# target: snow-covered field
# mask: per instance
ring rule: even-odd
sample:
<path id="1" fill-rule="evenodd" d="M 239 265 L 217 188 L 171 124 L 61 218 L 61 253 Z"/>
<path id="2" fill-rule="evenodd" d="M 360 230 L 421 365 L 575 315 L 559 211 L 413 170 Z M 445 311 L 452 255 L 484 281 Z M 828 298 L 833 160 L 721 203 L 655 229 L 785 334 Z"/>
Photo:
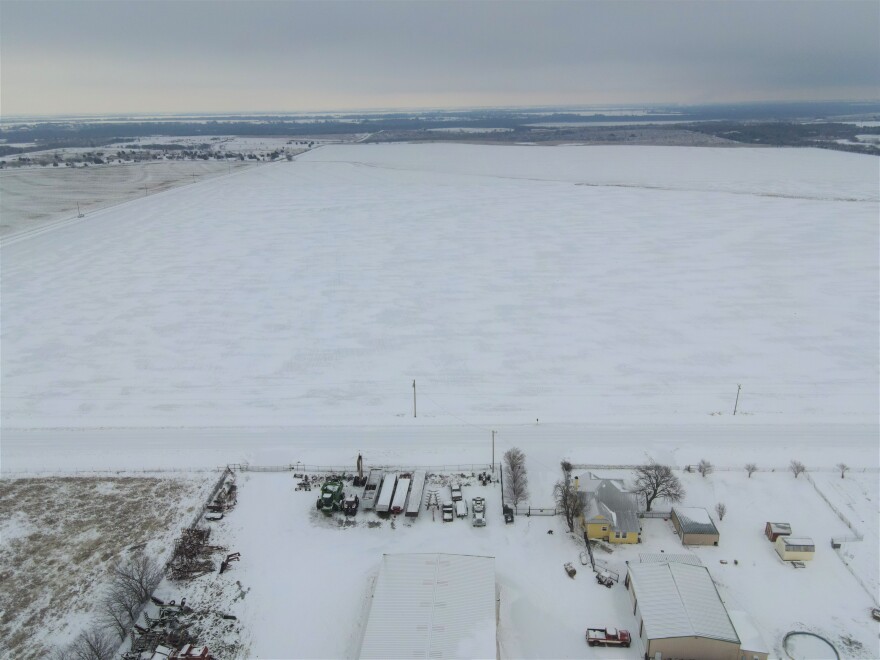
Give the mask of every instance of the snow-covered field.
<path id="1" fill-rule="evenodd" d="M 228 426 L 316 424 L 393 425 L 411 414 L 412 380 L 417 379 L 423 418 L 490 424 L 549 422 L 695 420 L 732 412 L 737 383 L 744 385 L 739 410 L 768 420 L 877 420 L 878 234 L 877 158 L 815 150 L 588 147 L 544 148 L 453 145 L 352 145 L 320 148 L 291 163 L 284 162 L 147 197 L 2 249 L 3 417 L 4 427 Z"/>
<path id="2" fill-rule="evenodd" d="M 64 222 L 76 218 L 78 203 L 83 214 L 179 186 L 191 184 L 244 167 L 246 163 L 205 161 L 167 162 L 160 161 L 71 168 L 24 168 L 0 172 L 0 236 L 4 239 L 23 235 L 56 222 Z"/>

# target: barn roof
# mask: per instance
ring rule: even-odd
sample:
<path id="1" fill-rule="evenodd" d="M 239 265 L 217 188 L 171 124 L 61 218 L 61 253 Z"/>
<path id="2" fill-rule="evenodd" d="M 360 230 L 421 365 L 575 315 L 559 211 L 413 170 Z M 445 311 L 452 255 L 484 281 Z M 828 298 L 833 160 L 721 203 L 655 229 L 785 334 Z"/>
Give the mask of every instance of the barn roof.
<path id="1" fill-rule="evenodd" d="M 441 554 L 385 554 L 383 558 L 373 597 L 359 658 L 417 658 L 436 659 L 469 657 L 496 658 L 496 601 L 494 557 Z"/>
<path id="2" fill-rule="evenodd" d="M 654 639 L 696 636 L 739 643 L 739 639 L 711 577 L 705 567 L 675 562 L 630 564 L 628 570 L 648 639 Z"/>

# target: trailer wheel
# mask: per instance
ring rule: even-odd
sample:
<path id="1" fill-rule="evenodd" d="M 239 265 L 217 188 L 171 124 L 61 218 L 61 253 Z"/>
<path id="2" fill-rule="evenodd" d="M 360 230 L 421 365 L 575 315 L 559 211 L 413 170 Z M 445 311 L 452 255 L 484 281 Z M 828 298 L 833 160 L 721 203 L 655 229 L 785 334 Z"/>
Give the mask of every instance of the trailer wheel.
<path id="1" fill-rule="evenodd" d="M 622 645 L 626 648 L 629 648 L 630 646 L 630 642 L 627 642 Z"/>
<path id="2" fill-rule="evenodd" d="M 321 506 L 322 503 L 320 498 L 318 498 L 316 504 L 316 506 L 317 510 L 321 510 L 322 507 Z"/>

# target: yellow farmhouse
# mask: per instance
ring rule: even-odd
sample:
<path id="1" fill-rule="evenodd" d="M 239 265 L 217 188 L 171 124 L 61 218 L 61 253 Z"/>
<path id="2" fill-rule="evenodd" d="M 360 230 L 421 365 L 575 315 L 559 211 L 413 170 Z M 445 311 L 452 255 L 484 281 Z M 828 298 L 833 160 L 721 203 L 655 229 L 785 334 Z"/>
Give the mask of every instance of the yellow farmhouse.
<path id="1" fill-rule="evenodd" d="M 613 543 L 637 543 L 641 541 L 641 528 L 638 514 L 639 508 L 636 494 L 625 490 L 622 481 L 618 480 L 596 478 L 591 472 L 577 477 L 578 493 L 584 504 L 584 512 L 581 518 L 581 525 L 589 539 L 601 540 Z"/>

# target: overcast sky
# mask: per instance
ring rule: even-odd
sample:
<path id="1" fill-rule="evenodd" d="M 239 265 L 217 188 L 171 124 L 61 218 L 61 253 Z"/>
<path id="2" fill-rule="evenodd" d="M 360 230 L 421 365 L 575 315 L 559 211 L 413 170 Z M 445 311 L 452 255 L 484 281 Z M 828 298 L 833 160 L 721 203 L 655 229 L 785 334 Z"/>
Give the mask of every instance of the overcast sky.
<path id="1" fill-rule="evenodd" d="M 880 2 L 870 1 L 536 2 L 157 2 L 46 2 L 3 0 L 0 4 L 0 110 L 4 116 L 23 114 L 268 111 L 566 104 L 701 103 L 767 100 L 880 99 Z"/>

